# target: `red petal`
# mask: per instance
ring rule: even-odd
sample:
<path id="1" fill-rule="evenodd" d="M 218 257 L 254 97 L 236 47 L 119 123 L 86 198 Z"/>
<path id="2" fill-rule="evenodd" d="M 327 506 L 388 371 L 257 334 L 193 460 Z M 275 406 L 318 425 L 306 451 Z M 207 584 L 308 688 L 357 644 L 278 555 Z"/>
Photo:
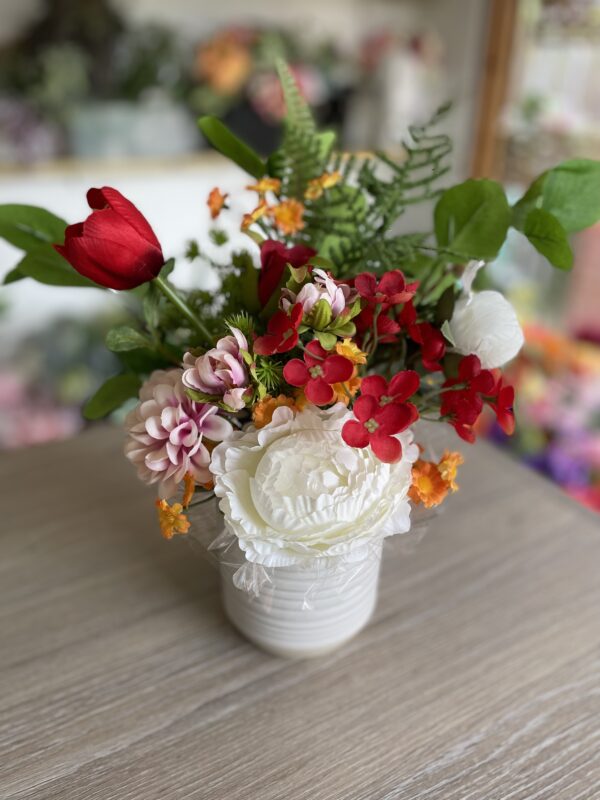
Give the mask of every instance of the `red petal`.
<path id="1" fill-rule="evenodd" d="M 367 299 L 373 298 L 377 287 L 377 280 L 374 274 L 367 272 L 358 274 L 354 281 L 354 285 L 360 296 Z"/>
<path id="2" fill-rule="evenodd" d="M 465 425 L 458 422 L 452 422 L 453 427 L 454 427 L 457 434 L 464 440 L 470 443 L 474 443 L 476 439 L 476 435 L 470 426 Z"/>
<path id="3" fill-rule="evenodd" d="M 360 422 L 365 422 L 370 419 L 373 418 L 379 409 L 379 407 L 377 399 L 371 395 L 365 395 L 361 394 L 355 401 L 353 406 L 353 410 L 356 417 Z"/>
<path id="4" fill-rule="evenodd" d="M 369 432 L 365 429 L 363 425 L 356 421 L 350 420 L 345 423 L 342 429 L 342 437 L 345 443 L 352 447 L 363 448 L 369 444 L 370 437 Z"/>
<path id="5" fill-rule="evenodd" d="M 415 407 L 411 404 L 391 403 L 387 405 L 379 408 L 375 416 L 375 419 L 379 426 L 377 430 L 388 434 L 396 434 L 401 432 L 407 428 L 416 421 L 415 416 Z"/>
<path id="6" fill-rule="evenodd" d="M 389 302 L 393 304 L 400 302 L 394 296 L 404 293 L 406 284 L 403 273 L 399 270 L 391 270 L 382 276 L 378 289 L 379 293 L 386 295 Z"/>
<path id="7" fill-rule="evenodd" d="M 481 364 L 479 358 L 475 355 L 469 355 L 461 359 L 458 372 L 459 381 L 464 382 L 468 382 L 481 373 Z"/>
<path id="8" fill-rule="evenodd" d="M 344 382 L 350 379 L 354 371 L 354 365 L 350 360 L 340 355 L 332 355 L 327 357 L 323 364 L 323 376 L 324 380 L 331 384 L 333 383 Z"/>
<path id="9" fill-rule="evenodd" d="M 298 358 L 290 360 L 284 367 L 283 372 L 284 379 L 291 385 L 298 387 L 304 386 L 309 381 L 310 377 L 306 364 Z"/>
<path id="10" fill-rule="evenodd" d="M 334 391 L 330 385 L 321 377 L 309 380 L 305 387 L 305 394 L 307 399 L 316 405 L 326 405 L 332 402 L 335 396 Z"/>
<path id="11" fill-rule="evenodd" d="M 134 204 L 126 198 L 116 189 L 109 187 L 104 187 L 100 189 L 90 189 L 87 194 L 88 203 L 92 209 L 101 209 L 107 206 L 119 216 L 142 238 L 149 244 L 162 252 L 160 244 L 151 226 Z"/>
<path id="12" fill-rule="evenodd" d="M 395 399 L 404 400 L 413 395 L 418 390 L 420 383 L 420 376 L 413 370 L 405 370 L 396 374 L 391 380 L 389 385 L 387 394 Z M 362 384 L 361 391 L 364 391 Z"/>
<path id="13" fill-rule="evenodd" d="M 309 367 L 318 366 L 323 367 L 325 359 L 328 357 L 328 353 L 320 344 L 317 339 L 313 339 L 306 347 L 306 351 L 304 355 L 304 360 Z"/>
<path id="14" fill-rule="evenodd" d="M 381 375 L 372 375 L 366 377 L 362 380 L 360 389 L 362 395 L 372 395 L 378 400 L 383 395 L 387 394 L 388 386 L 386 381 Z"/>
<path id="15" fill-rule="evenodd" d="M 277 310 L 268 322 L 267 327 L 268 332 L 280 337 L 290 328 L 290 320 L 286 313 L 281 310 Z"/>
<path id="16" fill-rule="evenodd" d="M 297 303 L 292 307 L 290 315 L 290 322 L 294 328 L 298 328 L 302 320 L 303 314 L 303 307 L 302 303 Z"/>
<path id="17" fill-rule="evenodd" d="M 388 341 L 394 341 L 396 334 L 400 332 L 401 328 L 399 324 L 386 315 L 381 314 L 377 320 L 377 330 L 379 339 L 383 342 Z"/>
<path id="18" fill-rule="evenodd" d="M 288 352 L 294 348 L 297 344 L 299 339 L 299 335 L 297 330 L 290 328 L 279 341 L 276 351 L 278 353 L 283 353 Z"/>
<path id="19" fill-rule="evenodd" d="M 393 463 L 398 461 L 402 455 L 402 448 L 399 440 L 378 430 L 370 436 L 370 443 L 374 454 L 384 463 Z"/>
<path id="20" fill-rule="evenodd" d="M 398 317 L 398 321 L 402 327 L 407 328 L 415 324 L 417 317 L 416 311 L 413 304 L 412 299 L 411 301 L 406 302 L 401 312 Z"/>
<path id="21" fill-rule="evenodd" d="M 271 355 L 277 352 L 277 347 L 279 340 L 277 337 L 271 334 L 266 334 L 266 335 L 259 337 L 254 341 L 253 348 L 255 354 L 266 356 Z"/>

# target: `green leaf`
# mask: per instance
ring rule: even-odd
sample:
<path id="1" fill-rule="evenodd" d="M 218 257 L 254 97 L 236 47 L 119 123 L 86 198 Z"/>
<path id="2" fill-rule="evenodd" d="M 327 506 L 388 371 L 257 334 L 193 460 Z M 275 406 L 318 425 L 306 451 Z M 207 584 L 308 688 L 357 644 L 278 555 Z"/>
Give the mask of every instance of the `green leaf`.
<path id="1" fill-rule="evenodd" d="M 569 244 L 567 233 L 555 216 L 541 208 L 535 208 L 527 215 L 523 228 L 523 233 L 537 250 L 548 259 L 553 266 L 563 270 L 569 270 L 573 264 L 573 254 Z"/>
<path id="2" fill-rule="evenodd" d="M 0 236 L 16 247 L 27 252 L 35 248 L 42 243 L 62 243 L 64 239 L 64 234 L 67 223 L 62 219 L 40 207 L 15 204 L 0 205 Z"/>
<path id="3" fill-rule="evenodd" d="M 522 231 L 529 212 L 535 208 L 540 208 L 554 216 L 567 233 L 577 232 L 591 226 L 600 220 L 600 162 L 587 159 L 572 159 L 563 163 L 539 176 L 513 208 L 513 226 Z"/>
<path id="4" fill-rule="evenodd" d="M 454 286 L 450 286 L 444 290 L 437 303 L 434 314 L 434 322 L 439 328 L 445 322 L 451 319 L 454 310 L 456 293 Z"/>
<path id="5" fill-rule="evenodd" d="M 498 183 L 486 179 L 478 180 L 470 179 L 445 191 L 436 205 L 434 215 L 436 239 L 439 247 L 454 257 L 465 261 L 473 259 L 491 260 L 495 258 L 504 242 L 511 219 L 511 210 L 502 187 Z"/>
<path id="6" fill-rule="evenodd" d="M 257 153 L 237 137 L 221 122 L 216 117 L 204 116 L 198 122 L 200 129 L 205 137 L 213 147 L 248 173 L 258 179 L 264 176 L 267 171 L 267 166 Z"/>
<path id="7" fill-rule="evenodd" d="M 316 337 L 321 345 L 324 349 L 329 351 L 333 349 L 337 342 L 337 337 L 333 334 L 320 331 L 315 331 Z"/>
<path id="8" fill-rule="evenodd" d="M 108 349 L 114 352 L 129 351 L 152 346 L 150 342 L 144 335 L 132 328 L 127 326 L 121 326 L 108 331 L 105 342 Z"/>
<path id="9" fill-rule="evenodd" d="M 84 417 L 89 420 L 96 420 L 106 416 L 118 408 L 127 400 L 137 396 L 142 382 L 139 377 L 132 373 L 126 373 L 109 378 L 86 403 L 83 410 Z"/>
<path id="10" fill-rule="evenodd" d="M 174 269 L 175 265 L 175 259 L 170 257 L 165 263 L 161 269 L 159 275 L 164 280 L 168 279 Z"/>
<path id="11" fill-rule="evenodd" d="M 3 280 L 3 285 L 8 285 L 15 282 L 23 279 L 26 277 L 21 271 L 18 265 L 11 270 L 6 274 Z"/>
<path id="12" fill-rule="evenodd" d="M 23 276 L 32 278 L 43 284 L 59 286 L 69 286 L 86 287 L 99 289 L 103 288 L 81 275 L 60 255 L 48 244 L 39 244 L 28 252 L 16 267 Z"/>

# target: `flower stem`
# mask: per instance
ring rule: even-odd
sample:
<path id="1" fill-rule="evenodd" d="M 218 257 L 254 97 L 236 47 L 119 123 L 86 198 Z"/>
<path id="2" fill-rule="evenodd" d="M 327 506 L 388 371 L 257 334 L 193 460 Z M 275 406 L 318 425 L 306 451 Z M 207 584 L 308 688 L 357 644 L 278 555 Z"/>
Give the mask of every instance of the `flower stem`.
<path id="1" fill-rule="evenodd" d="M 195 330 L 202 336 L 205 344 L 212 345 L 212 336 L 208 330 L 191 309 L 179 294 L 175 288 L 159 276 L 152 281 L 165 296 L 187 319 Z"/>

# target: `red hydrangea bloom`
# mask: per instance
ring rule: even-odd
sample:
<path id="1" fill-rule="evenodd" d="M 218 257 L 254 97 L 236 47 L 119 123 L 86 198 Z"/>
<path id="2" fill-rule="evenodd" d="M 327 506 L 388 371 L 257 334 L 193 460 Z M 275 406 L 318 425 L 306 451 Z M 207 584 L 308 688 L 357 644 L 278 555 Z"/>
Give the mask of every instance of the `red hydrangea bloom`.
<path id="1" fill-rule="evenodd" d="M 267 333 L 254 341 L 253 347 L 254 353 L 265 356 L 287 352 L 296 346 L 299 338 L 298 329 L 303 317 L 303 309 L 302 304 L 298 303 L 291 308 L 290 315 L 281 310 L 276 311 L 267 324 Z"/>
<path id="2" fill-rule="evenodd" d="M 261 305 L 266 306 L 270 298 L 280 285 L 287 263 L 296 268 L 306 265 L 317 251 L 303 245 L 298 245 L 288 249 L 283 243 L 273 240 L 265 240 L 261 246 L 261 269 L 258 281 L 258 294 Z"/>
<path id="3" fill-rule="evenodd" d="M 156 278 L 165 262 L 160 244 L 149 223 L 137 208 L 116 189 L 107 187 L 101 189 L 93 188 L 87 192 L 87 201 L 93 212 L 85 221 L 68 226 L 65 231 L 65 241 L 63 245 L 53 245 L 57 252 L 66 259 L 77 272 L 104 287 L 119 290 L 131 289 Z"/>
<path id="4" fill-rule="evenodd" d="M 509 385 L 503 385 L 503 381 L 501 377 L 495 390 L 496 396 L 494 401 L 488 401 L 490 407 L 492 408 L 496 415 L 498 423 L 503 431 L 508 435 L 513 435 L 515 426 L 515 420 L 513 407 L 514 401 L 514 388 Z"/>
<path id="5" fill-rule="evenodd" d="M 401 459 L 402 451 L 401 442 L 394 436 L 403 431 L 415 422 L 415 407 L 408 403 L 398 403 L 392 402 L 382 405 L 374 395 L 362 394 L 354 403 L 353 410 L 356 419 L 347 421 L 342 428 L 342 437 L 346 444 L 352 447 L 363 448 L 370 445 L 375 455 L 382 461 L 386 463 L 392 463 Z"/>
<path id="6" fill-rule="evenodd" d="M 393 270 L 384 274 L 382 278 L 378 281 L 376 276 L 372 273 L 366 272 L 357 275 L 354 281 L 354 285 L 359 294 L 370 305 L 381 305 L 384 311 L 392 305 L 403 304 L 414 296 L 419 282 L 407 285 L 404 274 L 399 270 Z"/>
<path id="7" fill-rule="evenodd" d="M 306 398 L 316 405 L 327 405 L 333 401 L 335 394 L 332 384 L 348 381 L 352 376 L 354 369 L 353 363 L 348 359 L 342 356 L 328 353 L 317 340 L 313 340 L 307 346 L 303 361 L 297 358 L 289 361 L 284 367 L 283 374 L 286 381 L 292 386 L 303 387 Z"/>
<path id="8" fill-rule="evenodd" d="M 472 427 L 477 420 L 483 408 L 485 397 L 489 402 L 496 397 L 497 391 L 496 379 L 492 371 L 481 368 L 480 359 L 474 355 L 469 355 L 460 360 L 457 378 L 449 379 L 443 385 L 448 389 L 441 394 L 441 415 L 450 417 L 450 422 L 460 437 L 469 442 L 474 442 L 476 437 Z M 458 384 L 465 384 L 461 389 L 451 389 Z M 512 397 L 505 393 L 504 399 L 512 401 Z"/>

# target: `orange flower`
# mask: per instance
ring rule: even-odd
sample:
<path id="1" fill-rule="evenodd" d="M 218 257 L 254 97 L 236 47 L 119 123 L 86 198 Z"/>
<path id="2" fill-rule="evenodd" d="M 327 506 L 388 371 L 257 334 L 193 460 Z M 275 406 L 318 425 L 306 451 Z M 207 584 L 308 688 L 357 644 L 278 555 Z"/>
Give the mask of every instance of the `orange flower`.
<path id="1" fill-rule="evenodd" d="M 184 475 L 184 492 L 182 500 L 182 504 L 184 508 L 188 507 L 192 499 L 195 492 L 195 482 L 192 475 L 189 472 Z"/>
<path id="2" fill-rule="evenodd" d="M 227 205 L 225 205 L 228 193 L 222 194 L 219 188 L 215 187 L 210 192 L 207 200 L 207 204 L 210 210 L 211 218 L 216 219 L 219 215 L 221 211 Z"/>
<path id="3" fill-rule="evenodd" d="M 265 214 L 268 211 L 269 207 L 264 199 L 261 199 L 258 206 L 250 213 L 244 214 L 241 226 L 242 231 L 246 230 Z"/>
<path id="4" fill-rule="evenodd" d="M 302 388 L 299 388 L 294 395 L 294 402 L 297 409 L 301 411 L 305 408 L 308 403 L 307 399 Z"/>
<path id="5" fill-rule="evenodd" d="M 241 90 L 252 69 L 252 55 L 246 44 L 233 33 L 226 32 L 219 35 L 199 49 L 196 55 L 195 71 L 198 78 L 202 81 L 206 81 L 217 94 L 228 96 L 234 95 Z"/>
<path id="6" fill-rule="evenodd" d="M 272 421 L 273 414 L 277 407 L 287 406 L 296 412 L 298 409 L 293 398 L 281 394 L 276 397 L 267 394 L 253 407 L 252 415 L 254 424 L 257 429 L 263 428 Z"/>
<path id="7" fill-rule="evenodd" d="M 309 181 L 308 186 L 305 192 L 305 199 L 314 200 L 320 198 L 325 190 L 333 187 L 341 180 L 342 176 L 340 172 L 336 171 L 335 172 L 329 173 L 325 172 L 319 177 Z"/>
<path id="8" fill-rule="evenodd" d="M 165 539 L 170 540 L 176 534 L 187 534 L 190 527 L 190 523 L 183 511 L 183 507 L 181 503 L 174 503 L 171 507 L 165 499 L 159 500 L 158 498 L 155 503 L 157 509 L 159 522 L 161 533 Z"/>
<path id="9" fill-rule="evenodd" d="M 278 178 L 263 177 L 255 184 L 247 186 L 246 189 L 259 193 L 259 195 L 265 195 L 269 190 L 277 194 L 280 192 L 281 186 L 281 182 Z"/>
<path id="10" fill-rule="evenodd" d="M 367 364 L 367 355 L 362 351 L 359 348 L 349 337 L 340 342 L 338 341 L 335 348 L 337 353 L 338 354 L 346 358 L 355 364 Z"/>
<path id="11" fill-rule="evenodd" d="M 356 369 L 353 375 L 349 380 L 344 383 L 338 383 L 332 384 L 332 388 L 335 394 L 334 402 L 342 402 L 347 406 L 351 398 L 355 396 L 359 389 L 361 384 L 361 378 L 356 376 Z"/>
<path id="12" fill-rule="evenodd" d="M 430 508 L 439 505 L 445 498 L 448 492 L 449 485 L 442 477 L 437 465 L 435 463 L 419 459 L 414 464 L 412 470 L 412 484 L 409 490 L 409 497 L 416 504 L 423 503 L 426 508 Z"/>
<path id="13" fill-rule="evenodd" d="M 296 199 L 286 199 L 276 206 L 272 207 L 268 210 L 268 214 L 272 216 L 278 229 L 285 235 L 292 235 L 305 227 L 303 220 L 304 205 Z"/>
<path id="14" fill-rule="evenodd" d="M 455 481 L 458 467 L 464 463 L 464 457 L 458 452 L 445 451 L 442 456 L 438 464 L 438 470 L 442 478 L 448 485 L 451 491 L 454 492 L 459 488 Z"/>

